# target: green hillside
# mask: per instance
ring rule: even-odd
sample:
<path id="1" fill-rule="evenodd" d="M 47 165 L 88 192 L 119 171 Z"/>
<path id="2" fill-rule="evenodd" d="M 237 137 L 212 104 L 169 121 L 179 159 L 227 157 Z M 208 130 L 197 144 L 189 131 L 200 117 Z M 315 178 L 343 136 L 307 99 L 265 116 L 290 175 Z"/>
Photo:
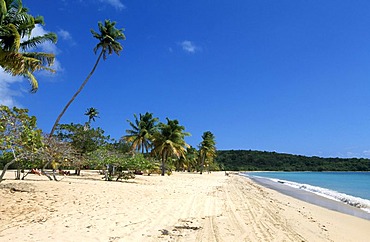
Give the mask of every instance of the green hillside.
<path id="1" fill-rule="evenodd" d="M 332 158 L 310 157 L 272 152 L 245 150 L 225 150 L 221 151 L 218 151 L 216 161 L 218 164 L 226 170 L 239 171 L 284 171 L 370 171 L 370 159 L 358 158 Z"/>

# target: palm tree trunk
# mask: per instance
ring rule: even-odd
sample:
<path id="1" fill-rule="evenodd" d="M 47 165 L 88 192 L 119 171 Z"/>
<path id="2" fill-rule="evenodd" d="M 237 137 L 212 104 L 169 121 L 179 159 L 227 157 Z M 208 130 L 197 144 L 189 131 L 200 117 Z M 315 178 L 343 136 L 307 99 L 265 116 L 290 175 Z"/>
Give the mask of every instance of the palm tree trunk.
<path id="1" fill-rule="evenodd" d="M 165 162 L 167 158 L 167 151 L 164 151 L 162 155 L 162 163 L 161 172 L 161 176 L 164 176 L 165 172 Z"/>
<path id="2" fill-rule="evenodd" d="M 77 91 L 72 97 L 59 115 L 56 120 L 49 135 L 49 139 L 53 134 L 61 118 L 64 114 L 70 105 L 75 99 L 77 96 L 82 90 L 88 81 L 95 71 L 96 68 L 103 54 L 104 50 L 103 48 L 93 68 L 78 90 Z"/>
<path id="3" fill-rule="evenodd" d="M 201 161 L 200 174 L 202 174 L 204 167 L 205 157 L 206 159 L 206 154 L 203 154 L 201 157 Z"/>

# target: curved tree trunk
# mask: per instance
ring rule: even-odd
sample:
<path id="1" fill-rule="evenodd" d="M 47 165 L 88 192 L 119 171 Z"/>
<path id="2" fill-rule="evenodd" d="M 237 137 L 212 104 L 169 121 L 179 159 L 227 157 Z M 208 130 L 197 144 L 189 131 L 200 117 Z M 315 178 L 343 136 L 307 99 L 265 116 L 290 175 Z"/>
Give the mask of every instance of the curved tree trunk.
<path id="1" fill-rule="evenodd" d="M 17 159 L 13 159 L 13 160 L 7 163 L 4 167 L 2 172 L 0 176 L 0 183 L 2 181 L 5 174 L 9 166 L 15 162 L 16 160 Z"/>
<path id="2" fill-rule="evenodd" d="M 77 91 L 72 97 L 66 105 L 62 111 L 57 118 L 55 122 L 49 135 L 49 138 L 52 137 L 57 125 L 58 125 L 61 118 L 64 114 L 68 108 L 82 90 L 87 83 L 88 81 L 95 71 L 98 64 L 103 54 L 103 50 L 102 50 L 93 68 L 87 77 L 81 85 L 80 87 Z"/>
<path id="3" fill-rule="evenodd" d="M 87 83 L 88 81 L 95 71 L 100 60 L 103 54 L 104 50 L 102 49 L 101 53 L 100 53 L 96 62 L 89 74 L 81 85 L 79 89 L 77 91 L 72 97 L 66 105 L 62 111 L 57 118 L 49 134 L 49 138 L 51 138 L 52 137 L 57 126 L 58 125 L 61 118 L 64 114 L 68 108 L 82 90 Z M 42 171 L 49 165 L 51 161 L 48 161 L 48 162 L 44 164 Z M 50 179 L 51 179 L 49 176 L 47 177 Z"/>

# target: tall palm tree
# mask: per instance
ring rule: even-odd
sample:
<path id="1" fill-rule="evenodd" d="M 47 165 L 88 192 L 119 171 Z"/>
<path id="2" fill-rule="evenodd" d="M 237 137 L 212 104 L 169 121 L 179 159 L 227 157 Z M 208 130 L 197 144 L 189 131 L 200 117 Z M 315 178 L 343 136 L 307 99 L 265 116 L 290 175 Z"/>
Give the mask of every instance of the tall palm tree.
<path id="1" fill-rule="evenodd" d="M 126 130 L 127 135 L 123 137 L 124 140 L 131 143 L 131 149 L 141 151 L 143 154 L 145 149 L 146 153 L 151 148 L 152 138 L 153 140 L 153 135 L 158 129 L 158 118 L 154 118 L 152 113 L 146 112 L 144 115 L 140 114 L 139 119 L 135 113 L 134 115 L 135 119 L 134 123 L 129 120 L 127 120 L 132 129 L 130 130 Z"/>
<path id="2" fill-rule="evenodd" d="M 186 149 L 189 145 L 184 140 L 185 136 L 190 136 L 190 134 L 184 131 L 184 126 L 181 126 L 177 120 L 171 120 L 167 118 L 167 124 L 160 123 L 159 128 L 159 132 L 155 133 L 153 142 L 154 148 L 152 151 L 155 154 L 160 155 L 161 159 L 161 175 L 164 176 L 165 172 L 165 166 L 167 161 L 169 157 L 175 156 L 179 158 L 185 155 Z"/>
<path id="3" fill-rule="evenodd" d="M 201 163 L 200 170 L 200 174 L 202 174 L 204 167 L 205 161 L 207 160 L 211 163 L 216 155 L 216 150 L 215 143 L 216 145 L 215 138 L 215 137 L 212 132 L 208 131 L 207 131 L 203 133 L 202 138 L 203 139 L 199 146 L 199 154 Z"/>
<path id="4" fill-rule="evenodd" d="M 29 79 L 32 88 L 30 92 L 36 92 L 38 88 L 38 83 L 33 73 L 38 70 L 45 70 L 53 72 L 55 71 L 49 67 L 54 63 L 55 55 L 51 53 L 37 52 L 27 52 L 28 49 L 35 49 L 38 45 L 49 41 L 56 44 L 57 38 L 55 33 L 48 33 L 42 36 L 30 37 L 32 30 L 35 28 L 36 24 L 44 24 L 43 17 L 40 16 L 34 17 L 28 13 L 28 9 L 23 7 L 21 0 L 0 0 L 0 66 L 8 73 L 15 76 L 23 76 Z"/>
<path id="5" fill-rule="evenodd" d="M 117 40 L 125 40 L 126 38 L 123 32 L 123 29 L 118 29 L 115 27 L 116 23 L 109 20 L 105 20 L 104 24 L 98 21 L 99 34 L 93 30 L 91 30 L 92 36 L 100 41 L 94 48 L 95 55 L 99 49 L 101 49 L 100 53 L 91 71 L 86 78 L 77 91 L 72 97 L 57 118 L 55 122 L 49 135 L 50 138 L 53 134 L 61 118 L 64 114 L 68 108 L 82 90 L 87 83 L 97 67 L 102 57 L 105 61 L 108 55 L 112 55 L 114 51 L 118 56 L 123 49 L 122 45 Z"/>

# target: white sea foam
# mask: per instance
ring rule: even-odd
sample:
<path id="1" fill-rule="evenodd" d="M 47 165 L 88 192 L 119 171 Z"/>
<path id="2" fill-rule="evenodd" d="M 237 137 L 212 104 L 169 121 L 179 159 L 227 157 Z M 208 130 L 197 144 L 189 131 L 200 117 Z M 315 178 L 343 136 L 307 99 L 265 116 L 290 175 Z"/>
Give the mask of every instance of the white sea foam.
<path id="1" fill-rule="evenodd" d="M 324 188 L 310 185 L 308 184 L 303 184 L 290 181 L 282 180 L 283 179 L 266 178 L 268 179 L 275 182 L 279 182 L 280 183 L 294 188 L 301 189 L 306 191 L 311 192 L 326 198 L 342 202 L 347 204 L 361 209 L 367 212 L 368 213 L 370 213 L 370 200 L 365 199 L 358 197 L 352 196 L 347 194 Z"/>

